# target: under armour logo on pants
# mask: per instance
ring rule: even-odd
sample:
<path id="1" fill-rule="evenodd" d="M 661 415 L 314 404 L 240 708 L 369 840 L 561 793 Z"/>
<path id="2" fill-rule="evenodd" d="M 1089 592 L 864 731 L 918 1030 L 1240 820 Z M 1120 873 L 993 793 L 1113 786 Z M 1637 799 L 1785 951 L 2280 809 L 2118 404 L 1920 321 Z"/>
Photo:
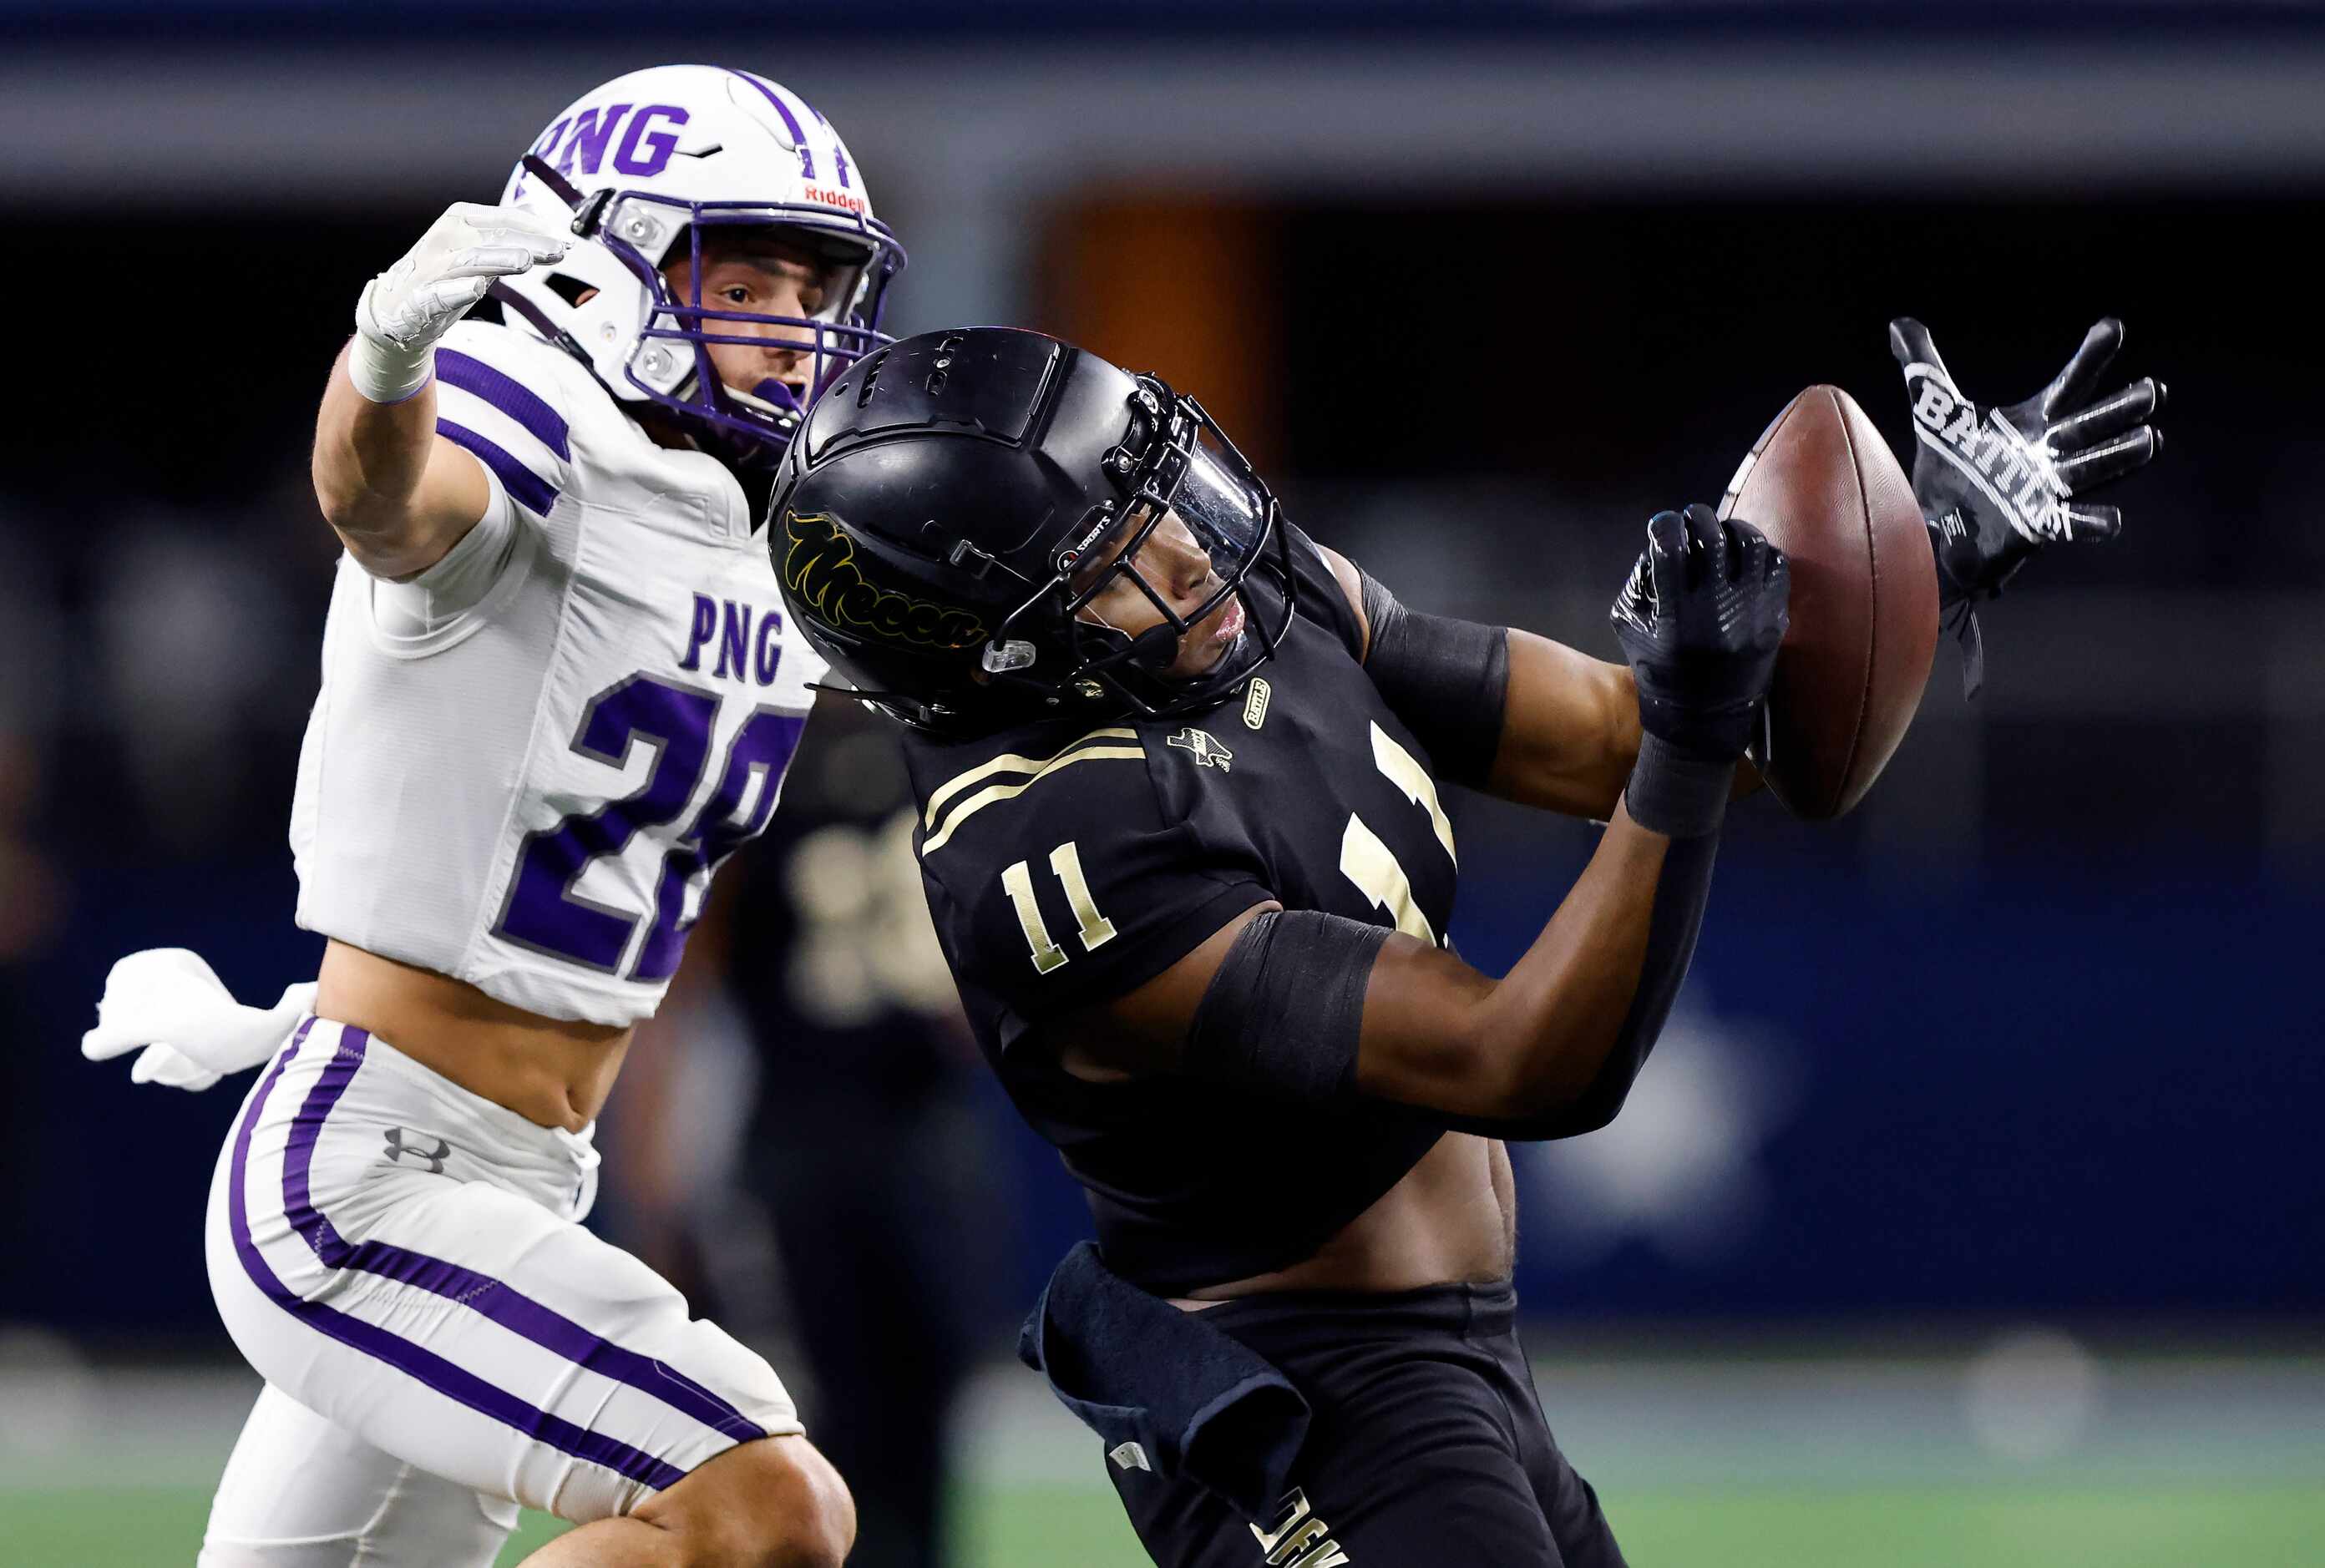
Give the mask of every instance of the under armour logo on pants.
<path id="1" fill-rule="evenodd" d="M 426 1161 L 430 1174 L 440 1175 L 445 1173 L 447 1160 L 452 1149 L 448 1140 L 438 1137 L 435 1148 L 431 1150 L 414 1143 L 406 1143 L 403 1129 L 392 1127 L 385 1130 L 385 1144 L 388 1158 L 393 1163 L 399 1163 L 403 1156 L 410 1154 L 416 1161 Z"/>

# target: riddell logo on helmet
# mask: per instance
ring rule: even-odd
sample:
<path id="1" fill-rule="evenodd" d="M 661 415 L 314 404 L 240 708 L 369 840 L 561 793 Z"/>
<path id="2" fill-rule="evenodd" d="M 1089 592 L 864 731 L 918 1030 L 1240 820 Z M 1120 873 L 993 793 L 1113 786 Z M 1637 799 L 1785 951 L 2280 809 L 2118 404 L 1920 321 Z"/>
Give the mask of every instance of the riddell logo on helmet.
<path id="1" fill-rule="evenodd" d="M 805 187 L 805 195 L 808 199 L 827 205 L 837 207 L 860 216 L 864 212 L 866 204 L 861 197 L 849 191 L 811 184 Z"/>
<path id="2" fill-rule="evenodd" d="M 802 516 L 786 512 L 784 521 L 789 542 L 782 576 L 796 606 L 839 630 L 867 632 L 888 640 L 944 650 L 959 650 L 985 642 L 987 633 L 974 613 L 914 598 L 868 582 L 856 562 L 852 543 L 824 513 Z"/>

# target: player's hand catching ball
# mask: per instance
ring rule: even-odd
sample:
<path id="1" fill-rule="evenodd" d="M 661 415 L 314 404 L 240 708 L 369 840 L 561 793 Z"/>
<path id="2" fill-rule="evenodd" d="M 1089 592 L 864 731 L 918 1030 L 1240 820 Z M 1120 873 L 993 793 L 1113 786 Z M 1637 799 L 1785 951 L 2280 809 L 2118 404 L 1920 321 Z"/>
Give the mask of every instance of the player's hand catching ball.
<path id="1" fill-rule="evenodd" d="M 374 402 L 394 402 L 410 395 L 427 381 L 435 343 L 485 295 L 494 280 L 563 258 L 574 238 L 566 229 L 521 209 L 457 202 L 442 214 L 405 256 L 366 285 L 356 309 L 357 342 L 348 367 L 356 387 Z"/>
<path id="2" fill-rule="evenodd" d="M 1660 512 L 1648 522 L 1648 543 L 1611 608 L 1613 626 L 1635 678 L 1643 731 L 1640 759 L 1626 795 L 1630 813 L 1641 825 L 1678 837 L 1714 829 L 1732 784 L 1734 767 L 1756 735 L 1781 643 L 1788 628 L 1789 568 L 1784 554 L 1747 522 L 1718 520 L 1710 507 L 1697 503 L 1681 512 Z"/>
<path id="3" fill-rule="evenodd" d="M 2025 559 L 2048 542 L 2111 540 L 2122 526 L 2117 507 L 2083 503 L 2080 494 L 2148 463 L 2162 448 L 2161 436 L 2147 421 L 2164 403 L 2165 387 L 2151 376 L 2102 399 L 2095 386 L 2123 341 L 2123 323 L 2110 317 L 2095 324 L 2066 366 L 2039 393 L 2017 404 L 1982 410 L 1956 386 L 1924 327 L 1912 318 L 1899 318 L 1889 324 L 1890 345 L 1907 381 L 1918 445 L 1912 482 L 1929 526 L 1939 570 L 1942 604 L 1994 597 Z"/>

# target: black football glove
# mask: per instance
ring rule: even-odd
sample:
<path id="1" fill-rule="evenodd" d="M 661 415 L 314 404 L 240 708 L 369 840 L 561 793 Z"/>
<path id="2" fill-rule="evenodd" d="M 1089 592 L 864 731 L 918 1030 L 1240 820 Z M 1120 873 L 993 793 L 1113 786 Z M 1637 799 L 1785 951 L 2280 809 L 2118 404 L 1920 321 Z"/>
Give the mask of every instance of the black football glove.
<path id="1" fill-rule="evenodd" d="M 1685 837 L 1716 828 L 1737 761 L 1760 733 L 1761 714 L 1788 620 L 1789 566 L 1784 554 L 1747 522 L 1718 520 L 1710 507 L 1696 503 L 1681 512 L 1660 512 L 1648 523 L 1648 543 L 1611 607 L 1613 627 L 1635 674 L 1644 734 L 1640 760 L 1626 794 L 1633 818 L 1654 830 Z"/>
<path id="2" fill-rule="evenodd" d="M 1929 529 L 1939 572 L 1941 607 L 1959 606 L 1967 688 L 1975 694 L 1981 662 L 1973 605 L 1997 595 L 2025 560 L 2048 542 L 2111 540 L 2121 529 L 2118 509 L 2081 502 L 2080 494 L 2146 464 L 2162 449 L 2162 436 L 2146 421 L 2165 401 L 2164 385 L 2147 377 L 2108 397 L 2095 398 L 2095 385 L 2123 342 L 2123 324 L 2110 317 L 2094 325 L 2069 363 L 2040 393 L 2015 405 L 1980 409 L 1956 387 L 1924 326 L 1912 318 L 1891 321 L 1889 341 L 1906 379 L 1918 444 L 1912 482 Z"/>

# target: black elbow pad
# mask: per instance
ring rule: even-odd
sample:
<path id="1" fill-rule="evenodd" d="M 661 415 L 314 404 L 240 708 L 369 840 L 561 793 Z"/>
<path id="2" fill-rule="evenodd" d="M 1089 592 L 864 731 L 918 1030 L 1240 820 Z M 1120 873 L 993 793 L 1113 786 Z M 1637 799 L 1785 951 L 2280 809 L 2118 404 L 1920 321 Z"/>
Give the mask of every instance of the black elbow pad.
<path id="1" fill-rule="evenodd" d="M 1502 733 L 1509 673 L 1506 629 L 1409 612 L 1378 581 L 1360 572 L 1362 604 L 1371 634 L 1364 666 L 1385 701 L 1426 749 L 1439 778 L 1471 787 L 1481 787 L 1489 776 Z"/>
<path id="2" fill-rule="evenodd" d="M 1373 964 L 1390 930 L 1316 910 L 1273 910 L 1261 913 L 1242 930 L 1207 989 L 1189 1033 L 1181 1065 L 1188 1075 L 1246 1088 L 1300 1103 L 1321 1103 L 1352 1094 L 1365 997 Z"/>

